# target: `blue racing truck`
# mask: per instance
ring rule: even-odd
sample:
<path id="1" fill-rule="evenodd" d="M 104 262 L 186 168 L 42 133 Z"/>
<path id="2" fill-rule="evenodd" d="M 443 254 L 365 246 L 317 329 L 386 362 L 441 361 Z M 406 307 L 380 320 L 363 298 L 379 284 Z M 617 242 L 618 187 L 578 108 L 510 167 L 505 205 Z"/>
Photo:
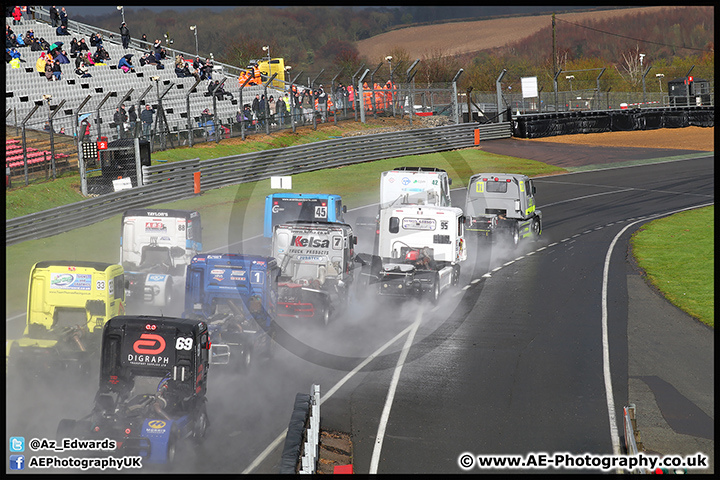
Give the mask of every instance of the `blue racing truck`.
<path id="1" fill-rule="evenodd" d="M 263 235 L 268 239 L 273 238 L 273 229 L 275 225 L 296 221 L 344 223 L 344 215 L 347 211 L 346 205 L 344 206 L 340 195 L 332 194 L 277 193 L 268 195 L 265 202 L 264 229 Z"/>
<path id="2" fill-rule="evenodd" d="M 275 258 L 253 255 L 223 253 L 225 254 L 201 254 L 194 256 L 188 267 L 186 277 L 185 306 L 183 317 L 200 319 L 207 322 L 212 341 L 230 346 L 230 362 L 237 367 L 247 369 L 256 353 L 269 355 L 275 327 L 278 281 L 280 271 Z"/>

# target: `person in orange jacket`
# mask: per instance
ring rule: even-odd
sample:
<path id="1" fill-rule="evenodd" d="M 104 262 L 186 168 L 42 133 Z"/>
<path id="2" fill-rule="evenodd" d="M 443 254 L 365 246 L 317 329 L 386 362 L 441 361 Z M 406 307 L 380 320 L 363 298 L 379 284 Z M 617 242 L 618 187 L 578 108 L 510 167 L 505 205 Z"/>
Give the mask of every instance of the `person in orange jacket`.
<path id="1" fill-rule="evenodd" d="M 374 83 L 373 87 L 374 91 L 375 101 L 375 106 L 376 110 L 385 110 L 384 95 L 382 89 L 378 83 Z"/>
<path id="2" fill-rule="evenodd" d="M 363 98 L 364 106 L 366 111 L 372 111 L 372 93 L 367 83 L 368 82 L 363 82 Z"/>

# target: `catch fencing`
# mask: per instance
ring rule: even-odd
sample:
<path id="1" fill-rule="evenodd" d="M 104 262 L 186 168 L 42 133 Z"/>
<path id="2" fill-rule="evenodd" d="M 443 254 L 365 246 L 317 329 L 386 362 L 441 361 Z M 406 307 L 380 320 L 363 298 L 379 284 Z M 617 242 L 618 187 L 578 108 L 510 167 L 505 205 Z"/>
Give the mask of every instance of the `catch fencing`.
<path id="1" fill-rule="evenodd" d="M 225 186 L 268 179 L 272 176 L 295 174 L 389 158 L 440 152 L 472 147 L 481 141 L 511 137 L 512 127 L 510 123 L 487 124 L 464 124 L 345 138 L 202 161 L 195 159 L 142 168 L 143 185 L 127 190 L 123 190 L 44 211 L 12 219 L 6 221 L 6 245 L 12 245 L 26 240 L 44 238 L 96 223 L 135 207 L 145 207 L 195 196 L 194 174 L 200 171 L 202 190 L 208 190 Z"/>

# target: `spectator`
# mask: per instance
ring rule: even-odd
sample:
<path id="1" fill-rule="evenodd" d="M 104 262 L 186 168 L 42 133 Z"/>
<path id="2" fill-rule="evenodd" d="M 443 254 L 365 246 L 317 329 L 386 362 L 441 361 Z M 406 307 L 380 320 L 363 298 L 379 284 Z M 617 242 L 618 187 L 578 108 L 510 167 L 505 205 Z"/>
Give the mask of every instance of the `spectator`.
<path id="1" fill-rule="evenodd" d="M 145 109 L 140 113 L 140 118 L 142 125 L 142 133 L 143 137 L 148 138 L 150 137 L 153 120 L 153 115 L 156 111 L 148 104 L 146 104 Z"/>
<path id="2" fill-rule="evenodd" d="M 65 135 L 66 134 L 64 126 L 63 128 L 62 126 L 59 132 L 59 134 Z"/>
<path id="3" fill-rule="evenodd" d="M 325 93 L 322 83 L 317 90 L 316 96 L 321 115 L 321 122 L 324 123 L 327 121 L 327 114 L 328 106 L 327 102 L 328 98 L 326 92 Z"/>
<path id="4" fill-rule="evenodd" d="M 260 94 L 258 113 L 259 111 L 259 119 L 258 117 L 260 127 L 264 127 L 267 116 L 267 100 L 264 94 Z"/>
<path id="5" fill-rule="evenodd" d="M 86 117 L 85 119 L 82 120 L 80 127 L 81 142 L 84 142 L 87 137 L 89 137 L 90 133 L 90 124 Z"/>
<path id="6" fill-rule="evenodd" d="M 34 37 L 34 32 L 32 28 L 31 28 L 26 32 L 25 37 L 26 43 L 30 43 L 28 42 L 36 37 Z"/>
<path id="7" fill-rule="evenodd" d="M 60 25 L 56 30 L 56 35 L 63 36 L 69 36 L 70 34 L 67 30 L 67 26 L 65 25 Z"/>
<path id="8" fill-rule="evenodd" d="M 50 15 L 51 23 L 52 27 L 56 27 L 60 26 L 60 16 L 59 12 L 55 6 L 50 7 Z"/>
<path id="9" fill-rule="evenodd" d="M 13 20 L 13 25 L 16 25 L 22 23 L 22 11 L 20 6 L 15 6 L 15 7 L 12 14 Z"/>
<path id="10" fill-rule="evenodd" d="M 78 39 L 74 37 L 70 43 L 70 54 L 73 59 L 77 56 L 79 45 L 77 40 Z"/>
<path id="11" fill-rule="evenodd" d="M 86 65 L 91 66 L 95 65 L 95 63 L 92 56 L 90 52 L 88 51 L 82 56 L 84 57 L 83 60 L 84 61 Z"/>
<path id="12" fill-rule="evenodd" d="M 36 51 L 42 51 L 43 49 L 40 42 L 40 39 L 35 37 L 30 45 L 31 49 L 31 51 L 35 52 Z"/>
<path id="13" fill-rule="evenodd" d="M 119 30 L 121 35 L 122 43 L 124 49 L 127 49 L 129 45 L 130 37 L 130 33 L 128 27 L 127 29 L 126 24 L 127 23 L 123 22 L 122 23 Z"/>
<path id="14" fill-rule="evenodd" d="M 284 124 L 284 119 L 286 110 L 286 106 L 285 101 L 283 97 L 279 97 L 276 103 L 275 110 L 276 118 L 282 128 Z M 287 92 L 286 94 L 285 93 L 287 99 Z"/>
<path id="15" fill-rule="evenodd" d="M 78 52 L 81 53 L 85 51 L 88 51 L 89 53 L 89 48 L 84 38 L 81 38 L 78 43 Z"/>
<path id="16" fill-rule="evenodd" d="M 136 135 L 135 128 L 136 130 L 137 116 L 135 106 L 131 105 L 128 110 L 128 116 L 129 128 L 130 135 L 133 139 Z"/>
<path id="17" fill-rule="evenodd" d="M 77 62 L 76 61 L 76 66 L 75 73 L 78 77 L 83 78 L 87 78 L 92 76 L 88 73 L 89 69 L 85 63 L 81 61 L 78 66 Z M 78 60 L 81 60 L 82 56 L 81 58 L 79 55 Z"/>
<path id="18" fill-rule="evenodd" d="M 64 7 L 63 6 L 59 14 L 59 18 L 61 26 L 64 26 L 67 30 L 68 22 L 68 15 Z"/>
<path id="19" fill-rule="evenodd" d="M 41 52 L 40 56 L 36 62 L 35 71 L 44 74 L 45 72 L 45 68 L 47 61 L 47 55 L 45 52 Z"/>
<path id="20" fill-rule="evenodd" d="M 260 99 L 259 94 L 256 94 L 256 96 L 252 103 L 252 113 L 254 117 L 255 120 L 259 120 L 260 116 L 259 110 L 260 106 Z"/>
<path id="21" fill-rule="evenodd" d="M 189 69 L 188 66 L 182 57 L 179 54 L 176 58 L 175 71 L 176 75 L 181 78 L 189 77 L 193 76 Z"/>
<path id="22" fill-rule="evenodd" d="M 12 33 L 7 37 L 6 38 L 6 48 L 15 48 L 19 45 L 16 39 L 16 34 Z"/>
<path id="23" fill-rule="evenodd" d="M 306 88 L 303 92 L 301 100 L 301 104 L 303 108 L 303 123 L 312 123 L 313 119 L 313 114 L 314 100 L 313 96 L 312 91 Z"/>
<path id="24" fill-rule="evenodd" d="M 110 56 L 106 50 L 101 46 L 99 46 L 97 50 L 93 56 L 93 60 L 95 64 L 103 63 L 104 65 L 105 61 L 105 60 L 109 60 Z"/>
<path id="25" fill-rule="evenodd" d="M 292 120 L 295 124 L 299 124 L 300 122 L 302 110 L 301 100 L 301 96 L 296 86 L 293 85 L 291 88 L 292 99 L 291 97 L 293 115 L 292 113 Z"/>
<path id="26" fill-rule="evenodd" d="M 90 46 L 94 47 L 101 46 L 102 46 L 102 36 L 98 33 L 93 33 L 90 37 Z"/>
<path id="27" fill-rule="evenodd" d="M 154 60 L 154 57 L 148 52 L 147 52 L 140 58 L 139 63 L 139 65 L 142 66 L 146 65 L 151 63 L 150 59 L 153 58 Z"/>
<path id="28" fill-rule="evenodd" d="M 55 80 L 55 76 L 53 74 L 53 59 L 48 56 L 47 58 L 46 56 L 45 71 L 45 76 L 48 81 L 53 81 Z"/>
<path id="29" fill-rule="evenodd" d="M 122 70 L 125 73 L 131 73 L 129 72 L 135 73 L 134 67 L 132 64 L 132 58 L 133 54 L 125 54 L 120 60 L 118 64 L 118 68 Z"/>
<path id="30" fill-rule="evenodd" d="M 61 80 L 61 69 L 60 62 L 54 60 L 53 64 L 52 73 L 57 81 Z"/>
<path id="31" fill-rule="evenodd" d="M 116 129 L 118 135 L 118 139 L 123 138 L 124 125 L 127 120 L 127 117 L 124 108 L 121 106 L 116 108 L 116 112 L 113 116 L 113 122 L 115 123 Z"/>
<path id="32" fill-rule="evenodd" d="M 52 128 L 49 122 L 47 120 L 44 125 L 44 131 L 50 132 L 51 130 L 52 132 Z M 54 131 L 53 132 L 54 134 Z"/>
<path id="33" fill-rule="evenodd" d="M 268 100 L 267 105 L 267 110 L 268 122 L 269 120 L 271 126 L 275 126 L 275 110 L 276 108 L 274 96 L 271 95 Z"/>
<path id="34" fill-rule="evenodd" d="M 339 110 L 343 109 L 348 94 L 347 90 L 341 82 L 339 82 L 337 87 L 335 91 L 335 104 L 337 109 Z"/>
<path id="35" fill-rule="evenodd" d="M 18 35 L 16 38 L 16 40 L 18 48 L 21 47 L 25 47 L 26 45 L 26 43 L 22 35 Z"/>
<path id="36" fill-rule="evenodd" d="M 63 50 L 62 52 L 59 48 L 55 57 L 55 61 L 60 64 L 69 64 L 70 62 L 66 52 Z"/>

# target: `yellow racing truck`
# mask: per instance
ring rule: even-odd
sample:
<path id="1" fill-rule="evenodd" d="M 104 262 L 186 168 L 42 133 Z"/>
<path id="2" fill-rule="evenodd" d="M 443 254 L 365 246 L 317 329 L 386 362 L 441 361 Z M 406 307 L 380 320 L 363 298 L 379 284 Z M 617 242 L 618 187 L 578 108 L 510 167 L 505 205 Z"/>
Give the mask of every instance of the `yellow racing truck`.
<path id="1" fill-rule="evenodd" d="M 26 325 L 22 338 L 6 341 L 6 361 L 9 374 L 21 373 L 34 376 L 46 373 L 53 375 L 60 369 L 88 371 L 100 349 L 103 326 L 111 318 L 125 313 L 124 300 L 125 291 L 123 266 L 114 264 L 82 261 L 43 261 L 35 264 L 32 268 L 29 281 Z"/>

